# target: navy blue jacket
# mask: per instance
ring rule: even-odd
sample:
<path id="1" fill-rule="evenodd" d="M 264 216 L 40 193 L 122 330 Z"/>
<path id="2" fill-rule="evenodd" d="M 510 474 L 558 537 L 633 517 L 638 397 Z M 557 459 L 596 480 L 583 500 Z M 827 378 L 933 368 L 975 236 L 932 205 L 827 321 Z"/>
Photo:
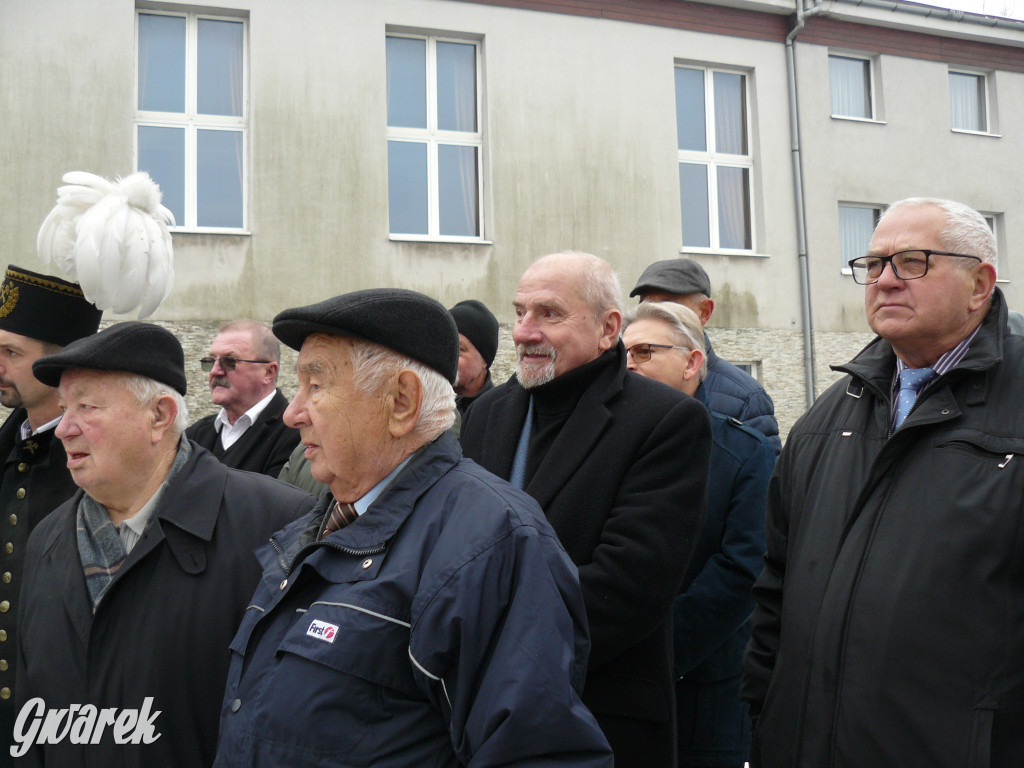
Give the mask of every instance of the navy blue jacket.
<path id="1" fill-rule="evenodd" d="M 751 588 L 763 565 L 766 493 L 777 454 L 765 436 L 730 417 L 711 412 L 713 436 L 709 475 L 707 521 L 674 605 L 674 641 L 680 766 L 743 764 L 750 746 L 750 722 L 739 694 L 742 657 L 749 635 L 748 619 L 753 608 Z"/>
<path id="2" fill-rule="evenodd" d="M 576 571 L 535 501 L 462 457 L 457 440 L 449 430 L 415 455 L 358 520 L 317 543 L 315 533 L 332 497 L 327 495 L 310 514 L 284 529 L 257 553 L 265 573 L 235 638 L 222 717 L 216 767 L 377 766 L 420 768 L 448 766 L 612 766 L 611 751 L 594 718 L 580 700 L 589 645 L 584 608 Z"/>
<path id="3" fill-rule="evenodd" d="M 708 364 L 707 375 L 701 386 L 704 401 L 711 411 L 735 418 L 767 437 L 777 453 L 781 450 L 781 442 L 772 400 L 761 385 L 747 373 L 717 355 L 705 333 Z"/>

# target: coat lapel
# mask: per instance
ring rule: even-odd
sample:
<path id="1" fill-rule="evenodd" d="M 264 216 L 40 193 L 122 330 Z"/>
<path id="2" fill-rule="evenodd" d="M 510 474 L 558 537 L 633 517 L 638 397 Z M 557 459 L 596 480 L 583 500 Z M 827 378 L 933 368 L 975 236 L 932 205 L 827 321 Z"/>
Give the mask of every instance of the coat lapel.
<path id="1" fill-rule="evenodd" d="M 513 376 L 507 383 L 499 388 L 486 414 L 487 422 L 484 429 L 479 463 L 490 471 L 505 479 L 509 479 L 516 449 L 529 404 L 529 392 L 521 387 Z"/>
<path id="2" fill-rule="evenodd" d="M 75 629 L 82 647 L 87 647 L 93 618 L 91 603 L 77 546 L 76 523 L 76 510 L 83 492 L 79 491 L 67 504 L 70 504 L 69 519 L 55 528 L 47 543 L 44 558 L 59 563 L 78 563 L 78 567 L 69 568 L 50 566 L 53 571 L 63 573 L 61 593 L 64 606 Z"/>

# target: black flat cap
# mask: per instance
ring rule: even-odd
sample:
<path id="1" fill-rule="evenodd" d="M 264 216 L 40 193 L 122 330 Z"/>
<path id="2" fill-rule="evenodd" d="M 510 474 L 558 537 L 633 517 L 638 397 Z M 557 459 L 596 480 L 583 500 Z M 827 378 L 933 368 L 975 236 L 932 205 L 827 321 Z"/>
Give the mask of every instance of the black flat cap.
<path id="1" fill-rule="evenodd" d="M 661 291 L 678 295 L 687 295 L 699 293 L 711 298 L 711 285 L 709 277 L 703 267 L 694 260 L 685 258 L 676 258 L 655 262 L 646 268 L 629 295 L 633 297 L 649 291 Z"/>
<path id="2" fill-rule="evenodd" d="M 33 372 L 36 378 L 48 386 L 58 387 L 63 371 L 70 369 L 84 369 L 133 373 L 164 383 L 185 396 L 187 388 L 182 345 L 170 331 L 149 323 L 131 321 L 114 324 L 94 335 L 73 342 L 56 354 L 41 357 L 33 363 Z"/>
<path id="3" fill-rule="evenodd" d="M 357 291 L 307 306 L 283 310 L 274 318 L 272 329 L 277 338 L 292 349 L 300 350 L 305 339 L 314 332 L 357 338 L 375 343 L 407 356 L 438 372 L 451 382 L 456 380 L 458 364 L 458 332 L 453 318 L 445 307 L 434 299 L 417 292 L 401 289 L 382 288 Z"/>
<path id="4" fill-rule="evenodd" d="M 65 346 L 75 340 L 96 333 L 103 313 L 85 298 L 81 289 L 77 284 L 52 276 L 40 274 L 9 264 L 0 287 L 0 329 L 44 342 Z"/>
<path id="5" fill-rule="evenodd" d="M 456 323 L 458 332 L 469 340 L 480 354 L 489 369 L 496 354 L 499 338 L 499 325 L 497 319 L 481 301 L 471 299 L 460 302 L 449 310 Z"/>

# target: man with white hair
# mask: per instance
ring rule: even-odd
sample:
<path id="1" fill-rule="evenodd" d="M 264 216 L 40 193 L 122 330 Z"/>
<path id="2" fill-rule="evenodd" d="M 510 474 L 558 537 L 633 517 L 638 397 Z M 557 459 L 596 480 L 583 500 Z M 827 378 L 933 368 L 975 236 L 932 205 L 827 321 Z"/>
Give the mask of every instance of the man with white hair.
<path id="1" fill-rule="evenodd" d="M 229 660 L 229 645 L 260 574 L 252 550 L 276 530 L 313 506 L 312 497 L 279 481 L 227 468 L 207 451 L 182 437 L 186 424 L 184 355 L 180 343 L 168 330 L 146 323 L 127 321 L 75 342 L 33 363 L 33 373 L 45 385 L 57 387 L 63 415 L 55 433 L 63 443 L 71 476 L 80 490 L 39 524 L 29 539 L 19 619 L 18 714 L 11 753 L 31 764 L 71 767 L 93 765 L 203 767 L 211 765 L 216 745 L 219 709 Z"/>
<path id="2" fill-rule="evenodd" d="M 879 220 L 866 255 L 850 261 L 855 281 L 865 286 L 866 319 L 877 336 L 850 362 L 835 369 L 846 375 L 823 393 L 790 433 L 769 487 L 765 567 L 754 588 L 756 604 L 744 667 L 743 692 L 755 720 L 753 766 L 1020 766 L 1024 758 L 1024 410 L 1021 406 L 1024 371 L 1024 337 L 1008 335 L 1006 302 L 996 285 L 996 244 L 985 218 L 961 203 L 915 197 L 893 204 Z"/>
<path id="3" fill-rule="evenodd" d="M 575 569 L 533 499 L 466 460 L 452 431 L 459 340 L 454 320 L 441 303 L 419 293 L 397 289 L 369 289 L 282 312 L 273 321 L 274 334 L 297 351 L 298 392 L 284 415 L 287 423 L 299 429 L 314 478 L 331 489 L 312 512 L 272 538 L 258 553 L 265 574 L 234 641 L 216 767 L 376 765 L 400 768 L 431 766 L 612 766 L 608 743 L 579 697 L 587 661 L 586 618 Z"/>
<path id="4" fill-rule="evenodd" d="M 626 351 L 619 339 L 621 290 L 610 264 L 591 254 L 572 252 L 547 255 L 524 272 L 514 299 L 516 318 L 512 334 L 519 360 L 515 377 L 480 397 L 468 410 L 461 437 L 466 455 L 498 475 L 510 479 L 538 501 L 579 570 L 593 645 L 583 697 L 611 742 L 617 768 L 676 765 L 671 608 L 703 524 L 711 433 L 708 415 L 702 404 L 681 392 L 626 371 Z"/>

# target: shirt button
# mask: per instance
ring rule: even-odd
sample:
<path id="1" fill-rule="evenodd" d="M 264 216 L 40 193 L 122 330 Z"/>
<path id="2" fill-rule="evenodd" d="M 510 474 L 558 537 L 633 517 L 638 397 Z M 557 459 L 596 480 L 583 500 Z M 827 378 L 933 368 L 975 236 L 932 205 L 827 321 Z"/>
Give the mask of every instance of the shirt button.
<path id="1" fill-rule="evenodd" d="M 230 708 L 232 713 L 237 713 L 241 707 L 241 703 L 240 699 L 235 698 L 231 703 Z"/>
<path id="2" fill-rule="evenodd" d="M 11 697 L 11 691 L 9 687 L 0 688 L 0 699 L 7 700 Z"/>
<path id="3" fill-rule="evenodd" d="M 11 514 L 9 518 L 10 525 L 14 526 L 15 525 L 17 524 L 18 519 L 16 514 Z"/>
<path id="4" fill-rule="evenodd" d="M 284 579 L 279 585 L 279 589 L 282 591 L 287 587 L 288 583 L 288 579 Z"/>
<path id="5" fill-rule="evenodd" d="M 24 462 L 20 462 L 22 463 L 19 463 L 17 468 L 19 472 L 24 473 L 28 471 L 28 464 Z"/>
<path id="6" fill-rule="evenodd" d="M 19 488 L 16 493 L 16 497 L 19 499 L 24 499 L 26 495 L 26 490 L 23 488 Z"/>
<path id="7" fill-rule="evenodd" d="M 12 575 L 11 572 L 4 572 L 2 578 L 4 583 L 11 583 L 12 579 Z"/>

